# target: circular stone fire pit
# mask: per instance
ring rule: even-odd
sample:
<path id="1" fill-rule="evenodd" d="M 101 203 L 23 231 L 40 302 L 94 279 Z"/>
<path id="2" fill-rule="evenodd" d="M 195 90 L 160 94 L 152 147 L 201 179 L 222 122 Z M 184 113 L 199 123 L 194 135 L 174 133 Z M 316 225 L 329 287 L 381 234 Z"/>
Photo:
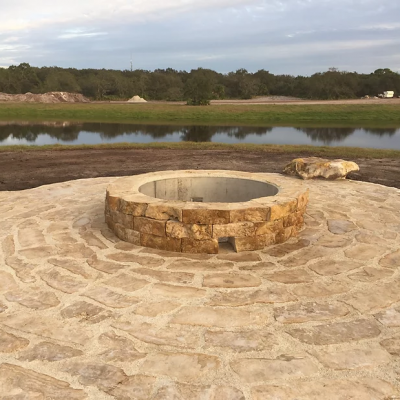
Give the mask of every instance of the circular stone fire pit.
<path id="1" fill-rule="evenodd" d="M 274 174 L 258 174 L 233 171 L 212 171 L 191 170 L 159 172 L 121 178 L 107 188 L 105 213 L 107 226 L 121 239 L 137 245 L 175 252 L 194 253 L 218 253 L 219 243 L 228 241 L 237 252 L 262 249 L 266 246 L 283 242 L 297 234 L 303 224 L 303 216 L 308 200 L 308 191 L 294 179 Z"/>

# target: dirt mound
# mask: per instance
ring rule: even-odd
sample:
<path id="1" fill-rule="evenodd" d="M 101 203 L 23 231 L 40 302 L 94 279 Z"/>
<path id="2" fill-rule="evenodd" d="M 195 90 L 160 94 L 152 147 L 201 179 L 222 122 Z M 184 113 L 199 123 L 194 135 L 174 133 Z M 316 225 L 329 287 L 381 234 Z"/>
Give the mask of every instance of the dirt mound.
<path id="1" fill-rule="evenodd" d="M 130 100 L 129 98 L 128 102 L 142 103 L 140 102 L 147 102 L 146 100 L 137 95 L 133 96 Z"/>
<path id="2" fill-rule="evenodd" d="M 26 102 L 49 103 L 60 103 L 67 102 L 65 103 L 86 102 L 90 102 L 90 100 L 82 95 L 78 93 L 58 92 L 50 92 L 42 94 L 33 94 L 29 92 L 25 94 L 14 94 L 0 93 L 0 101 L 8 102 Z"/>

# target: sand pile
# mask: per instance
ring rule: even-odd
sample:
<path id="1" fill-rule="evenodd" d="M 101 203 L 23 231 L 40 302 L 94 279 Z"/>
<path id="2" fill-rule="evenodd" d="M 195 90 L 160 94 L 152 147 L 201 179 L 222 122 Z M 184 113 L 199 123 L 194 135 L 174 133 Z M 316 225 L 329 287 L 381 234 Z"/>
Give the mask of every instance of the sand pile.
<path id="1" fill-rule="evenodd" d="M 50 92 L 42 94 L 34 94 L 29 92 L 25 94 L 14 94 L 0 93 L 0 101 L 19 102 L 26 102 L 49 103 L 59 103 L 66 102 L 71 103 L 80 102 L 90 102 L 90 100 L 82 95 L 78 93 L 58 92 Z"/>
<path id="2" fill-rule="evenodd" d="M 128 102 L 138 103 L 142 103 L 147 102 L 146 100 L 137 95 L 133 96 L 130 100 L 129 98 Z"/>

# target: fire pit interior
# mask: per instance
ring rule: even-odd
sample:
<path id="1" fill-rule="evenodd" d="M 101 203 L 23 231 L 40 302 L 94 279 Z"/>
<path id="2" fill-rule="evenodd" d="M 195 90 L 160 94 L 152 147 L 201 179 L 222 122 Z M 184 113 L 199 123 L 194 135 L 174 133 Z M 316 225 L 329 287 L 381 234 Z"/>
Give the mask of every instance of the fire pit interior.
<path id="1" fill-rule="evenodd" d="M 107 188 L 105 215 L 108 226 L 122 240 L 141 246 L 177 252 L 198 253 L 218 253 L 221 241 L 230 243 L 235 251 L 259 250 L 269 245 L 283 242 L 297 234 L 303 224 L 303 216 L 308 200 L 308 191 L 299 183 L 289 185 L 296 180 L 275 174 L 255 174 L 233 171 L 197 171 L 168 171 L 121 178 Z"/>
<path id="2" fill-rule="evenodd" d="M 145 184 L 139 188 L 139 192 L 152 197 L 167 200 L 178 200 L 183 201 L 228 203 L 245 202 L 258 198 L 276 195 L 279 191 L 277 187 L 270 183 L 246 179 L 218 177 L 184 177 L 182 178 L 173 178 L 153 181 Z"/>

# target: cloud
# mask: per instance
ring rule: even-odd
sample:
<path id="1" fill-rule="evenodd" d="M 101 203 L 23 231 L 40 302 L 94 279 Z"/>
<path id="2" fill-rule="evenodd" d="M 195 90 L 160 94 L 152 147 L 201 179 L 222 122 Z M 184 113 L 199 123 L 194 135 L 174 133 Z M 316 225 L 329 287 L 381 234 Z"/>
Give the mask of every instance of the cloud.
<path id="1" fill-rule="evenodd" d="M 46 0 L 15 0 L 3 3 L 0 15 L 0 64 L 5 65 L 26 62 L 36 65 L 55 65 L 80 68 L 109 68 L 120 69 L 129 68 L 130 52 L 134 53 L 134 68 L 153 69 L 170 67 L 189 70 L 200 66 L 226 72 L 242 67 L 253 71 L 263 68 L 275 73 L 309 74 L 335 66 L 339 68 L 368 72 L 370 68 L 389 67 L 396 70 L 400 53 L 400 3 L 392 0 L 328 0 L 116 0 L 71 0 L 67 2 L 57 2 Z"/>

